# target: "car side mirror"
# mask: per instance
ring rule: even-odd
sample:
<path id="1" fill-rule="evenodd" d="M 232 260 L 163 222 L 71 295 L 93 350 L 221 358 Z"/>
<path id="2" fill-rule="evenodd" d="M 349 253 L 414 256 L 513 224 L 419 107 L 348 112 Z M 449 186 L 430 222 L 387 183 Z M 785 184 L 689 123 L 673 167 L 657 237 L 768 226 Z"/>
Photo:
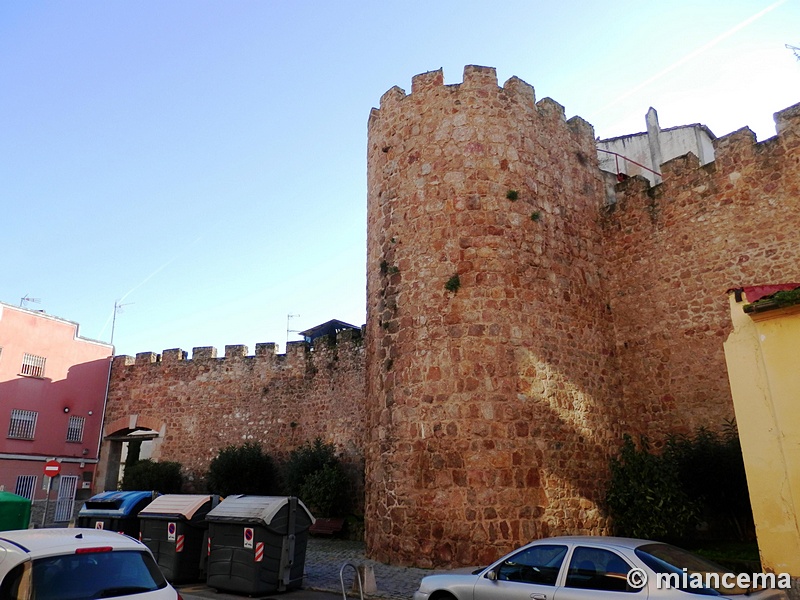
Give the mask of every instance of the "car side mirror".
<path id="1" fill-rule="evenodd" d="M 493 570 L 489 570 L 486 574 L 486 577 L 491 581 L 496 581 L 498 578 L 496 569 L 491 569 Z"/>

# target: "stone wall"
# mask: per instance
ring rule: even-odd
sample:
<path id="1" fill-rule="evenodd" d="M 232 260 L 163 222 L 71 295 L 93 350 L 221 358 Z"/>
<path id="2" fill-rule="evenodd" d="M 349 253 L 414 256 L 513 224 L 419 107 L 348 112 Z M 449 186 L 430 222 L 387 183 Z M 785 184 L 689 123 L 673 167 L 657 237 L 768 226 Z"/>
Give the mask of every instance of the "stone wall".
<path id="1" fill-rule="evenodd" d="M 776 114 L 778 135 L 758 144 L 748 128 L 714 140 L 716 161 L 702 167 L 692 154 L 669 161 L 662 166 L 663 184 L 651 188 L 643 178 L 634 178 L 617 186 L 617 203 L 605 209 L 603 246 L 609 261 L 606 273 L 609 309 L 615 325 L 627 423 L 658 441 L 665 431 L 687 431 L 701 425 L 719 427 L 734 416 L 722 344 L 732 329 L 726 290 L 736 287 L 800 280 L 800 170 L 800 104 Z"/>
<path id="2" fill-rule="evenodd" d="M 364 348 L 359 332 L 346 331 L 339 334 L 335 344 L 322 337 L 312 348 L 303 342 L 289 342 L 286 354 L 275 354 L 275 344 L 258 344 L 254 356 L 248 356 L 246 346 L 226 346 L 225 358 L 217 358 L 215 348 L 195 348 L 190 361 L 181 349 L 166 350 L 160 355 L 149 352 L 115 358 L 112 368 L 104 432 L 104 437 L 125 434 L 136 428 L 150 429 L 160 433 L 154 458 L 181 462 L 194 487 L 202 491 L 209 462 L 226 446 L 256 441 L 273 457 L 284 458 L 291 450 L 320 436 L 324 442 L 334 444 L 354 473 L 363 474 L 363 450 L 365 433 L 364 380 Z M 104 444 L 102 473 L 108 473 L 107 460 L 112 453 L 108 439 Z"/>
<path id="3" fill-rule="evenodd" d="M 799 279 L 797 106 L 777 114 L 779 136 L 758 144 L 747 129 L 715 140 L 716 162 L 703 166 L 690 154 L 662 165 L 664 183 L 652 188 L 644 178 L 633 178 L 609 193 L 597 164 L 592 127 L 578 117 L 565 121 L 563 108 L 548 98 L 535 103 L 533 89 L 514 77 L 499 88 L 493 69 L 469 66 L 462 84 L 444 86 L 441 70 L 413 77 L 411 95 L 392 87 L 370 115 L 368 155 L 367 392 L 369 431 L 366 452 L 366 516 L 368 552 L 379 560 L 423 566 L 481 564 L 530 539 L 550 534 L 608 532 L 602 505 L 610 455 L 616 453 L 622 434 L 648 435 L 657 447 L 668 433 L 688 431 L 700 425 L 719 428 L 733 414 L 721 343 L 730 329 L 725 292 L 729 287 Z"/>
<path id="4" fill-rule="evenodd" d="M 367 452 L 367 542 L 370 554 L 380 560 L 419 565 L 482 564 L 526 540 L 557 533 L 604 533 L 608 528 L 600 506 L 609 453 L 620 435 L 620 384 L 604 279 L 600 206 L 605 194 L 591 125 L 576 117 L 566 122 L 563 107 L 548 98 L 536 103 L 533 88 L 515 77 L 498 88 L 494 68 L 466 67 L 463 84 L 444 86 L 441 70 L 414 77 L 410 95 L 395 87 L 384 95 L 369 119 L 368 173 L 367 380 L 370 425 Z M 445 284 L 456 274 L 461 287 L 449 292 Z"/>
<path id="5" fill-rule="evenodd" d="M 607 533 L 610 525 L 602 507 L 610 456 L 616 453 L 624 433 L 648 435 L 657 447 L 667 433 L 721 425 L 733 415 L 722 344 L 730 329 L 725 292 L 727 288 L 800 279 L 798 148 L 800 105 L 777 114 L 779 135 L 758 144 L 746 129 L 715 140 L 716 161 L 703 166 L 690 154 L 662 166 L 663 183 L 654 187 L 637 176 L 615 187 L 598 167 L 593 128 L 580 118 L 565 119 L 564 108 L 548 98 L 536 103 L 533 88 L 515 77 L 498 87 L 494 69 L 468 66 L 461 84 L 445 86 L 441 70 L 414 77 L 410 95 L 396 87 L 387 92 L 368 120 L 368 178 L 367 319 L 365 343 L 341 337 L 337 346 L 290 344 L 286 355 L 275 355 L 273 345 L 259 345 L 253 357 L 242 346 L 227 346 L 224 360 L 212 349 L 196 348 L 191 361 L 179 349 L 114 360 L 104 435 L 112 436 L 145 427 L 160 434 L 156 458 L 184 463 L 198 486 L 209 462 L 223 446 L 256 439 L 276 456 L 318 436 L 336 444 L 356 471 L 364 468 L 366 540 L 371 558 L 393 563 L 423 566 L 482 564 L 530 539 L 560 533 Z M 102 460 L 115 454 L 107 440 Z"/>

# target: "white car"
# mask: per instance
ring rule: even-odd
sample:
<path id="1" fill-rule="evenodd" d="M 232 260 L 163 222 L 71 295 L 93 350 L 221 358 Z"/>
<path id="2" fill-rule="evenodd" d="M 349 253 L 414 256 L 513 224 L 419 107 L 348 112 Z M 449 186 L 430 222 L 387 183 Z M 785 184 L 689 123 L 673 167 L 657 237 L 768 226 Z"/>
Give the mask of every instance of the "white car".
<path id="1" fill-rule="evenodd" d="M 91 600 L 103 598 L 122 598 L 134 600 L 182 600 L 180 595 L 165 579 L 147 547 L 135 539 L 113 532 L 93 529 L 66 528 L 62 529 L 39 529 L 0 531 L 0 600 Z"/>
<path id="2" fill-rule="evenodd" d="M 422 579 L 419 590 L 414 594 L 414 600 L 661 600 L 689 600 L 703 596 L 714 596 L 721 599 L 748 593 L 747 600 L 788 600 L 787 593 L 780 589 L 761 589 L 730 586 L 735 580 L 721 567 L 686 551 L 663 543 L 623 538 L 582 536 L 572 536 L 538 540 L 510 553 L 489 566 L 467 572 L 456 572 L 427 576 Z"/>

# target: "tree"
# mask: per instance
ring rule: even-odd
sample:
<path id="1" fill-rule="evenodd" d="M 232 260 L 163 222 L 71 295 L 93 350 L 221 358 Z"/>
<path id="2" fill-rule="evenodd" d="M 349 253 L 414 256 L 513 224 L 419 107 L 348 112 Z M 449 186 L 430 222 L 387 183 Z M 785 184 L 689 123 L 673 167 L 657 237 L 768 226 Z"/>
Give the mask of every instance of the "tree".
<path id="1" fill-rule="evenodd" d="M 333 444 L 325 444 L 319 436 L 312 444 L 307 443 L 291 452 L 290 457 L 283 467 L 285 487 L 289 494 L 298 496 L 315 515 L 326 517 L 342 516 L 347 512 L 352 492 L 352 486 L 337 455 Z"/>
<path id="2" fill-rule="evenodd" d="M 681 484 L 678 470 L 673 462 L 650 452 L 647 439 L 642 437 L 638 450 L 631 437 L 626 433 L 619 457 L 611 459 L 611 479 L 605 500 L 614 523 L 615 534 L 639 538 L 667 540 L 681 538 L 696 521 L 696 508 L 689 499 Z"/>
<path id="3" fill-rule="evenodd" d="M 145 459 L 126 466 L 120 488 L 125 491 L 141 491 L 154 490 L 164 494 L 181 493 L 183 485 L 183 476 L 181 472 L 181 464 L 176 462 L 155 462 L 149 459 Z"/>
<path id="4" fill-rule="evenodd" d="M 207 479 L 209 492 L 225 496 L 236 494 L 274 495 L 278 490 L 276 471 L 272 458 L 262 450 L 259 443 L 248 442 L 241 446 L 232 445 L 225 448 L 210 463 Z"/>

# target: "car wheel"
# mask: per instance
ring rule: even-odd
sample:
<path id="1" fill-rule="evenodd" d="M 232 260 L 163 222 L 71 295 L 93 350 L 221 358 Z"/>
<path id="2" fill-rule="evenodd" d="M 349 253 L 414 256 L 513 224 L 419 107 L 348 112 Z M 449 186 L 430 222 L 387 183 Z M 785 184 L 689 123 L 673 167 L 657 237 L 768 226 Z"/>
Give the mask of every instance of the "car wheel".
<path id="1" fill-rule="evenodd" d="M 457 598 L 448 592 L 441 591 L 443 592 L 437 592 L 431 595 L 430 600 L 457 600 Z"/>

